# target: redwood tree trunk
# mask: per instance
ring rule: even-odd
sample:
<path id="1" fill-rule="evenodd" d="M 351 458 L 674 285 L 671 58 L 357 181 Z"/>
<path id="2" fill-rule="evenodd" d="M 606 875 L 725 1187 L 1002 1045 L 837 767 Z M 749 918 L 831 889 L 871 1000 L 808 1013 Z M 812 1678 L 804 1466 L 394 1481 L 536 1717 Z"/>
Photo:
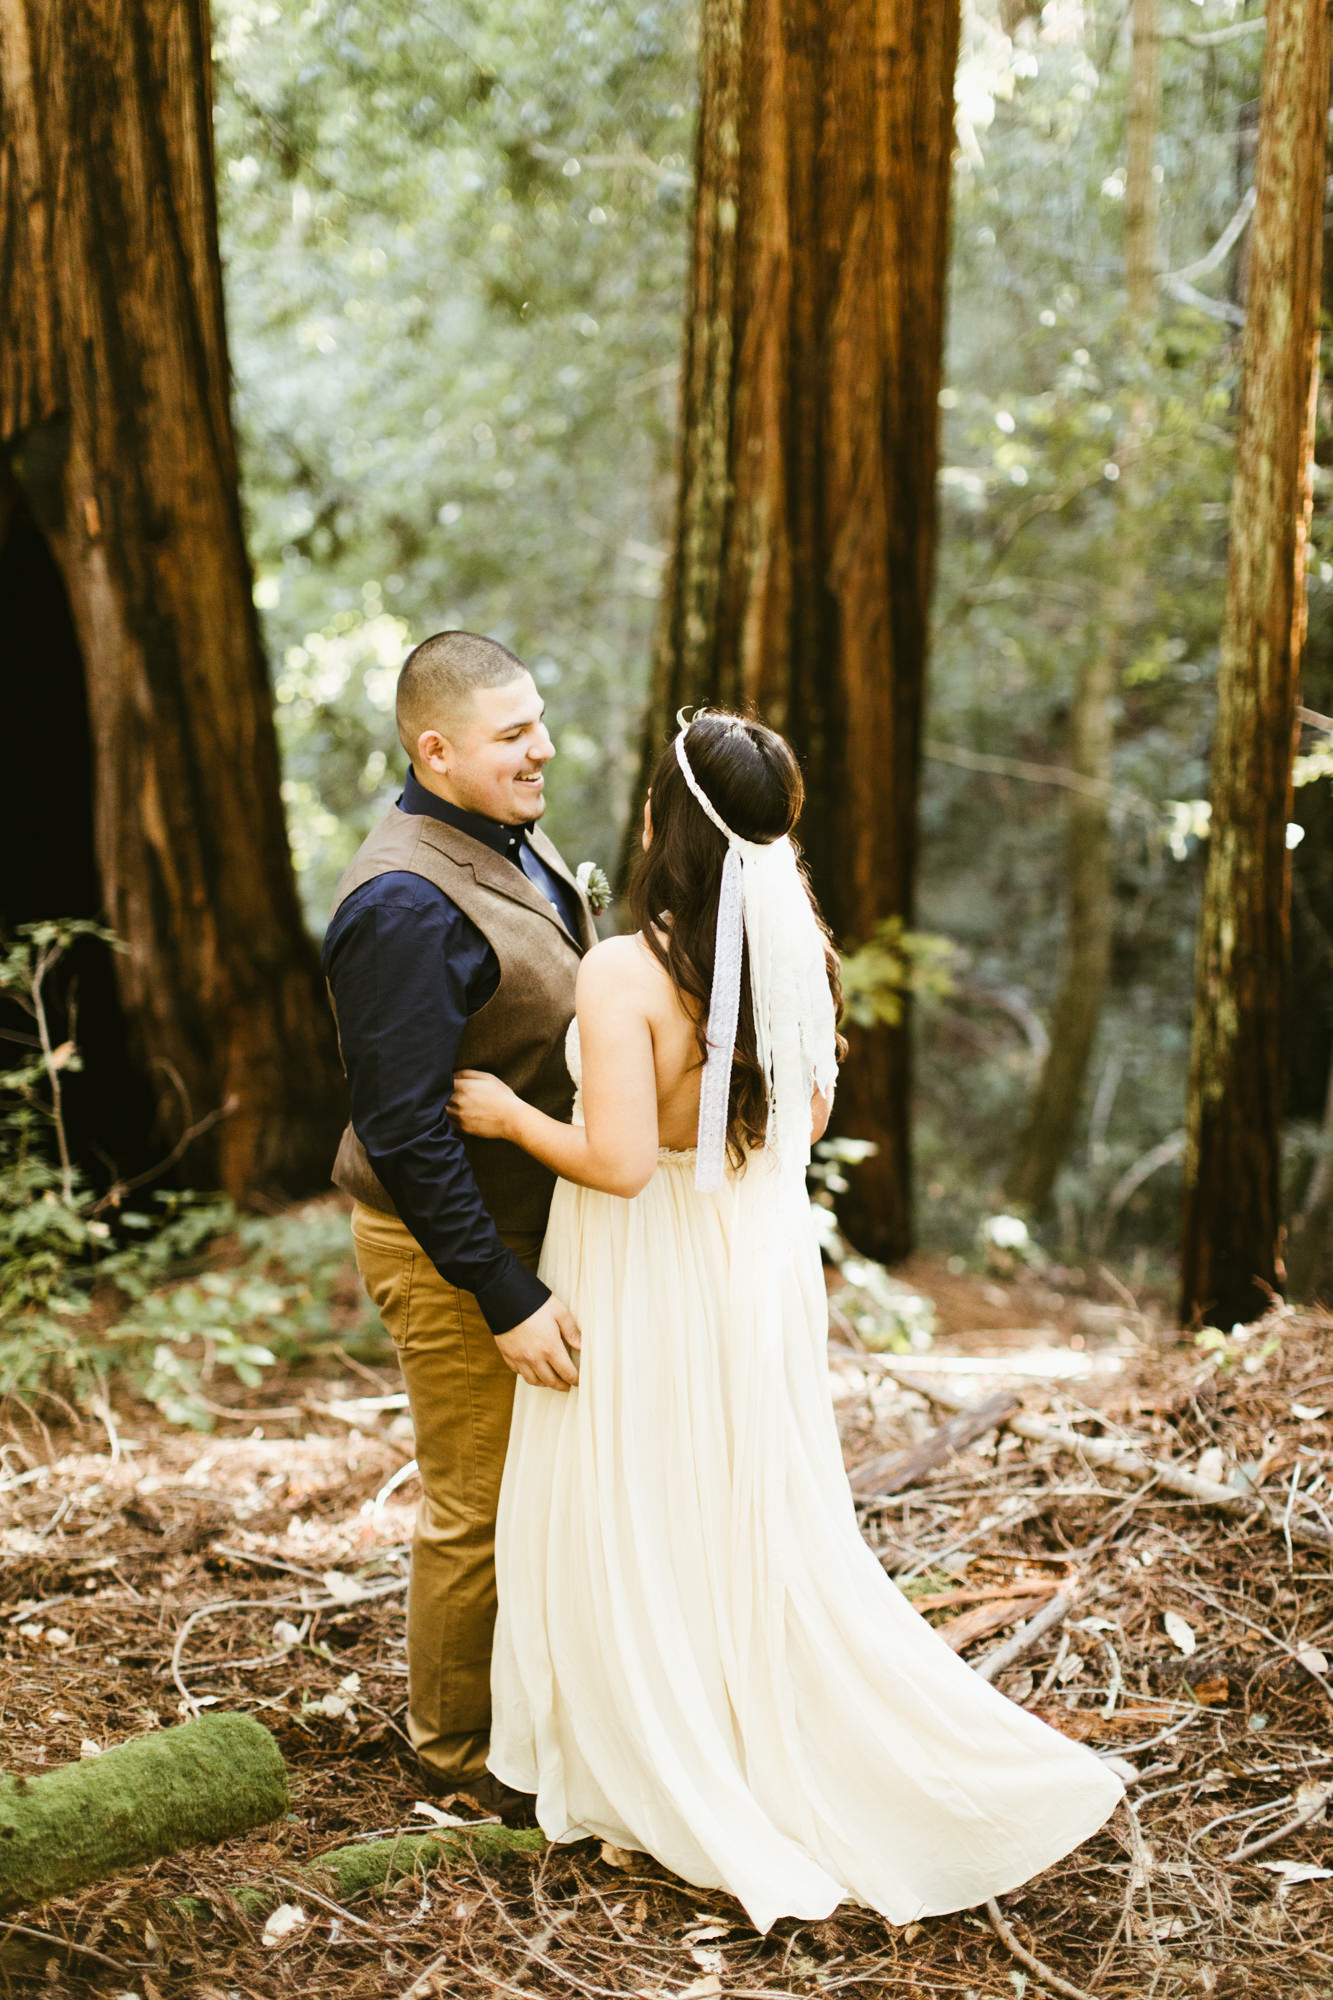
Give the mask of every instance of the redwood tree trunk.
<path id="1" fill-rule="evenodd" d="M 62 576 L 84 669 L 93 772 L 95 854 L 106 921 L 129 945 L 118 972 L 133 1056 L 154 1074 L 165 1141 L 224 1106 L 231 1107 L 188 1152 L 189 1177 L 241 1194 L 303 1190 L 324 1182 L 338 1107 L 335 1052 L 312 951 L 300 917 L 281 806 L 275 734 L 240 516 L 215 215 L 207 0 L 0 0 L 0 277 L 8 317 L 0 352 L 0 445 Z"/>
<path id="2" fill-rule="evenodd" d="M 1285 831 L 1291 809 L 1291 765 L 1305 612 L 1305 557 L 1310 511 L 1330 49 L 1328 0 L 1269 0 L 1244 347 L 1244 365 L 1213 765 L 1212 822 L 1198 946 L 1188 1113 L 1181 1311 L 1187 1323 L 1200 1313 L 1228 1325 L 1260 1314 L 1281 1278 L 1279 1187 L 1281 1124 L 1284 1097 L 1289 878 Z"/>
<path id="3" fill-rule="evenodd" d="M 921 715 L 931 572 L 958 0 L 705 0 L 701 30 L 701 98 L 692 276 L 683 377 L 682 450 L 675 542 L 645 744 L 645 774 L 685 703 L 751 704 L 794 743 L 804 769 L 809 799 L 799 832 L 822 904 L 842 945 L 860 944 L 886 916 L 912 918 Z M 857 1031 L 839 1095 L 839 1131 L 877 1142 L 878 1154 L 855 1173 L 844 1220 L 860 1247 L 882 1257 L 900 1256 L 911 1244 L 908 1029 Z"/>

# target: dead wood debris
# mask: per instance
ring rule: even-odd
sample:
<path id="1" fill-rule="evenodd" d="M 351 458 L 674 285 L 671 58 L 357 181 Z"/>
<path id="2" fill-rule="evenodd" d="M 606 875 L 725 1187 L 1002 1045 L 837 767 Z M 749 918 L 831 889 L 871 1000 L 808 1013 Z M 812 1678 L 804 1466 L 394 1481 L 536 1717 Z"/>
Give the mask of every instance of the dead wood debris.
<path id="1" fill-rule="evenodd" d="M 1325 1893 L 1333 1761 L 1327 1688 L 1332 1644 L 1333 1319 L 1278 1313 L 1221 1369 L 1188 1348 L 1140 1351 L 1092 1384 L 1027 1386 L 913 1374 L 909 1384 L 867 1356 L 834 1350 L 839 1407 L 866 1534 L 888 1571 L 1006 1693 L 1130 1767 L 1135 1811 L 999 1906 L 898 1929 L 851 1908 L 820 1924 L 781 1923 L 760 1939 L 727 1898 L 683 1886 L 641 1856 L 616 1866 L 585 1844 L 530 1856 L 458 1856 L 345 1907 L 301 1888 L 303 1865 L 329 1848 L 430 1832 L 403 1731 L 402 1587 L 415 1493 L 408 1486 L 374 1502 L 412 1445 L 403 1431 L 348 1425 L 331 1367 L 247 1399 L 250 1436 L 182 1437 L 135 1407 L 84 1423 L 53 1405 L 13 1406 L 0 1430 L 0 1738 L 7 1769 L 29 1774 L 212 1706 L 248 1708 L 279 1736 L 294 1782 L 289 1822 L 56 1901 L 0 1933 L 0 1995 L 140 1995 L 142 2000 L 265 2000 L 281 1993 L 355 2000 L 711 1996 L 1005 1996 L 1064 1990 L 1110 2000 L 1214 1994 L 1220 2000 L 1323 2000 L 1333 1988 L 1333 1909 Z M 284 1906 L 237 1897 L 237 1884 L 274 1883 Z M 399 1389 L 387 1360 L 378 1380 L 386 1399 Z"/>

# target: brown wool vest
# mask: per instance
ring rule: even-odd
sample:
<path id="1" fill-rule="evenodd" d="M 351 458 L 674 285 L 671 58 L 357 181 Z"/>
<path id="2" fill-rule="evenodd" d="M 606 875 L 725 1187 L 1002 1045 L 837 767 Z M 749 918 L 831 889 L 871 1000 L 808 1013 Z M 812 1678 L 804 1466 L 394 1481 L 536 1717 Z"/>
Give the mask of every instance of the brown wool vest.
<path id="1" fill-rule="evenodd" d="M 497 1074 L 525 1100 L 557 1120 L 568 1121 L 574 1094 L 564 1059 L 564 1035 L 574 1012 L 575 981 L 580 957 L 597 939 L 585 898 L 579 893 L 581 935 L 573 939 L 548 900 L 512 861 L 452 826 L 429 815 L 407 814 L 394 807 L 371 832 L 340 879 L 333 909 L 366 882 L 389 872 L 415 872 L 441 889 L 486 938 L 499 962 L 501 978 L 495 993 L 466 1023 L 456 1064 Z M 465 1137 L 463 1142 L 483 1201 L 501 1232 L 541 1232 L 545 1227 L 555 1176 L 509 1142 Z M 397 1212 L 350 1123 L 344 1131 L 332 1173 L 334 1183 L 357 1201 L 385 1213 Z M 565 882 L 573 880 L 552 842 L 535 829 L 531 841 L 542 861 Z"/>

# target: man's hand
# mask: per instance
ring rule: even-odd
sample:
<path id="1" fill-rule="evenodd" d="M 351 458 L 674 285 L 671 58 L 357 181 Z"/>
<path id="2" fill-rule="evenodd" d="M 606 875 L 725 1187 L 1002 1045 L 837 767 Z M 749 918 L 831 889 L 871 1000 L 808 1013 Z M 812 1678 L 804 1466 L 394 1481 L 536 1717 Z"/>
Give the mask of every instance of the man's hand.
<path id="1" fill-rule="evenodd" d="M 572 1315 L 562 1301 L 552 1295 L 534 1314 L 506 1333 L 495 1337 L 495 1345 L 508 1366 L 530 1385 L 566 1391 L 578 1381 L 577 1351 L 581 1345 L 581 1335 Z"/>

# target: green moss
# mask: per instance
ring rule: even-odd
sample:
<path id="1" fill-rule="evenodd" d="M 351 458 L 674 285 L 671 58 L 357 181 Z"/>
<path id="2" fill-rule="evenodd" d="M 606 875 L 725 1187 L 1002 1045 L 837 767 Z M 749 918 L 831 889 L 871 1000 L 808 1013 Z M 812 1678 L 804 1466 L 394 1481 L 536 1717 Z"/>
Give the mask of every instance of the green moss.
<path id="1" fill-rule="evenodd" d="M 406 1874 L 424 1873 L 452 1859 L 493 1862 L 512 1856 L 540 1853 L 547 1843 L 540 1829 L 515 1829 L 488 1824 L 475 1827 L 409 1834 L 348 1845 L 327 1852 L 290 1872 L 292 1884 L 308 1878 L 313 1887 L 324 1887 L 342 1903 L 366 1894 L 383 1893 Z M 260 1919 L 281 1900 L 292 1893 L 291 1889 L 246 1885 L 232 1890 L 233 1899 L 251 1918 Z M 196 1897 L 179 1897 L 170 1903 L 174 1913 L 200 1921 L 214 1914 L 213 1906 Z"/>
<path id="2" fill-rule="evenodd" d="M 101 1755 L 28 1778 L 0 1777 L 0 1912 L 20 1909 L 201 1842 L 217 1842 L 280 1817 L 289 1806 L 285 1765 L 273 1736 L 249 1715 L 216 1713 L 112 1748 Z"/>
<path id="3" fill-rule="evenodd" d="M 435 1833 L 412 1834 L 345 1846 L 321 1855 L 299 1872 L 327 1871 L 335 1880 L 340 1901 L 371 1891 L 382 1891 L 406 1873 L 425 1872 L 451 1858 L 493 1861 L 509 1855 L 538 1852 L 547 1844 L 539 1829 L 514 1830 L 503 1826 L 483 1825 L 470 1830 L 452 1829 Z"/>

